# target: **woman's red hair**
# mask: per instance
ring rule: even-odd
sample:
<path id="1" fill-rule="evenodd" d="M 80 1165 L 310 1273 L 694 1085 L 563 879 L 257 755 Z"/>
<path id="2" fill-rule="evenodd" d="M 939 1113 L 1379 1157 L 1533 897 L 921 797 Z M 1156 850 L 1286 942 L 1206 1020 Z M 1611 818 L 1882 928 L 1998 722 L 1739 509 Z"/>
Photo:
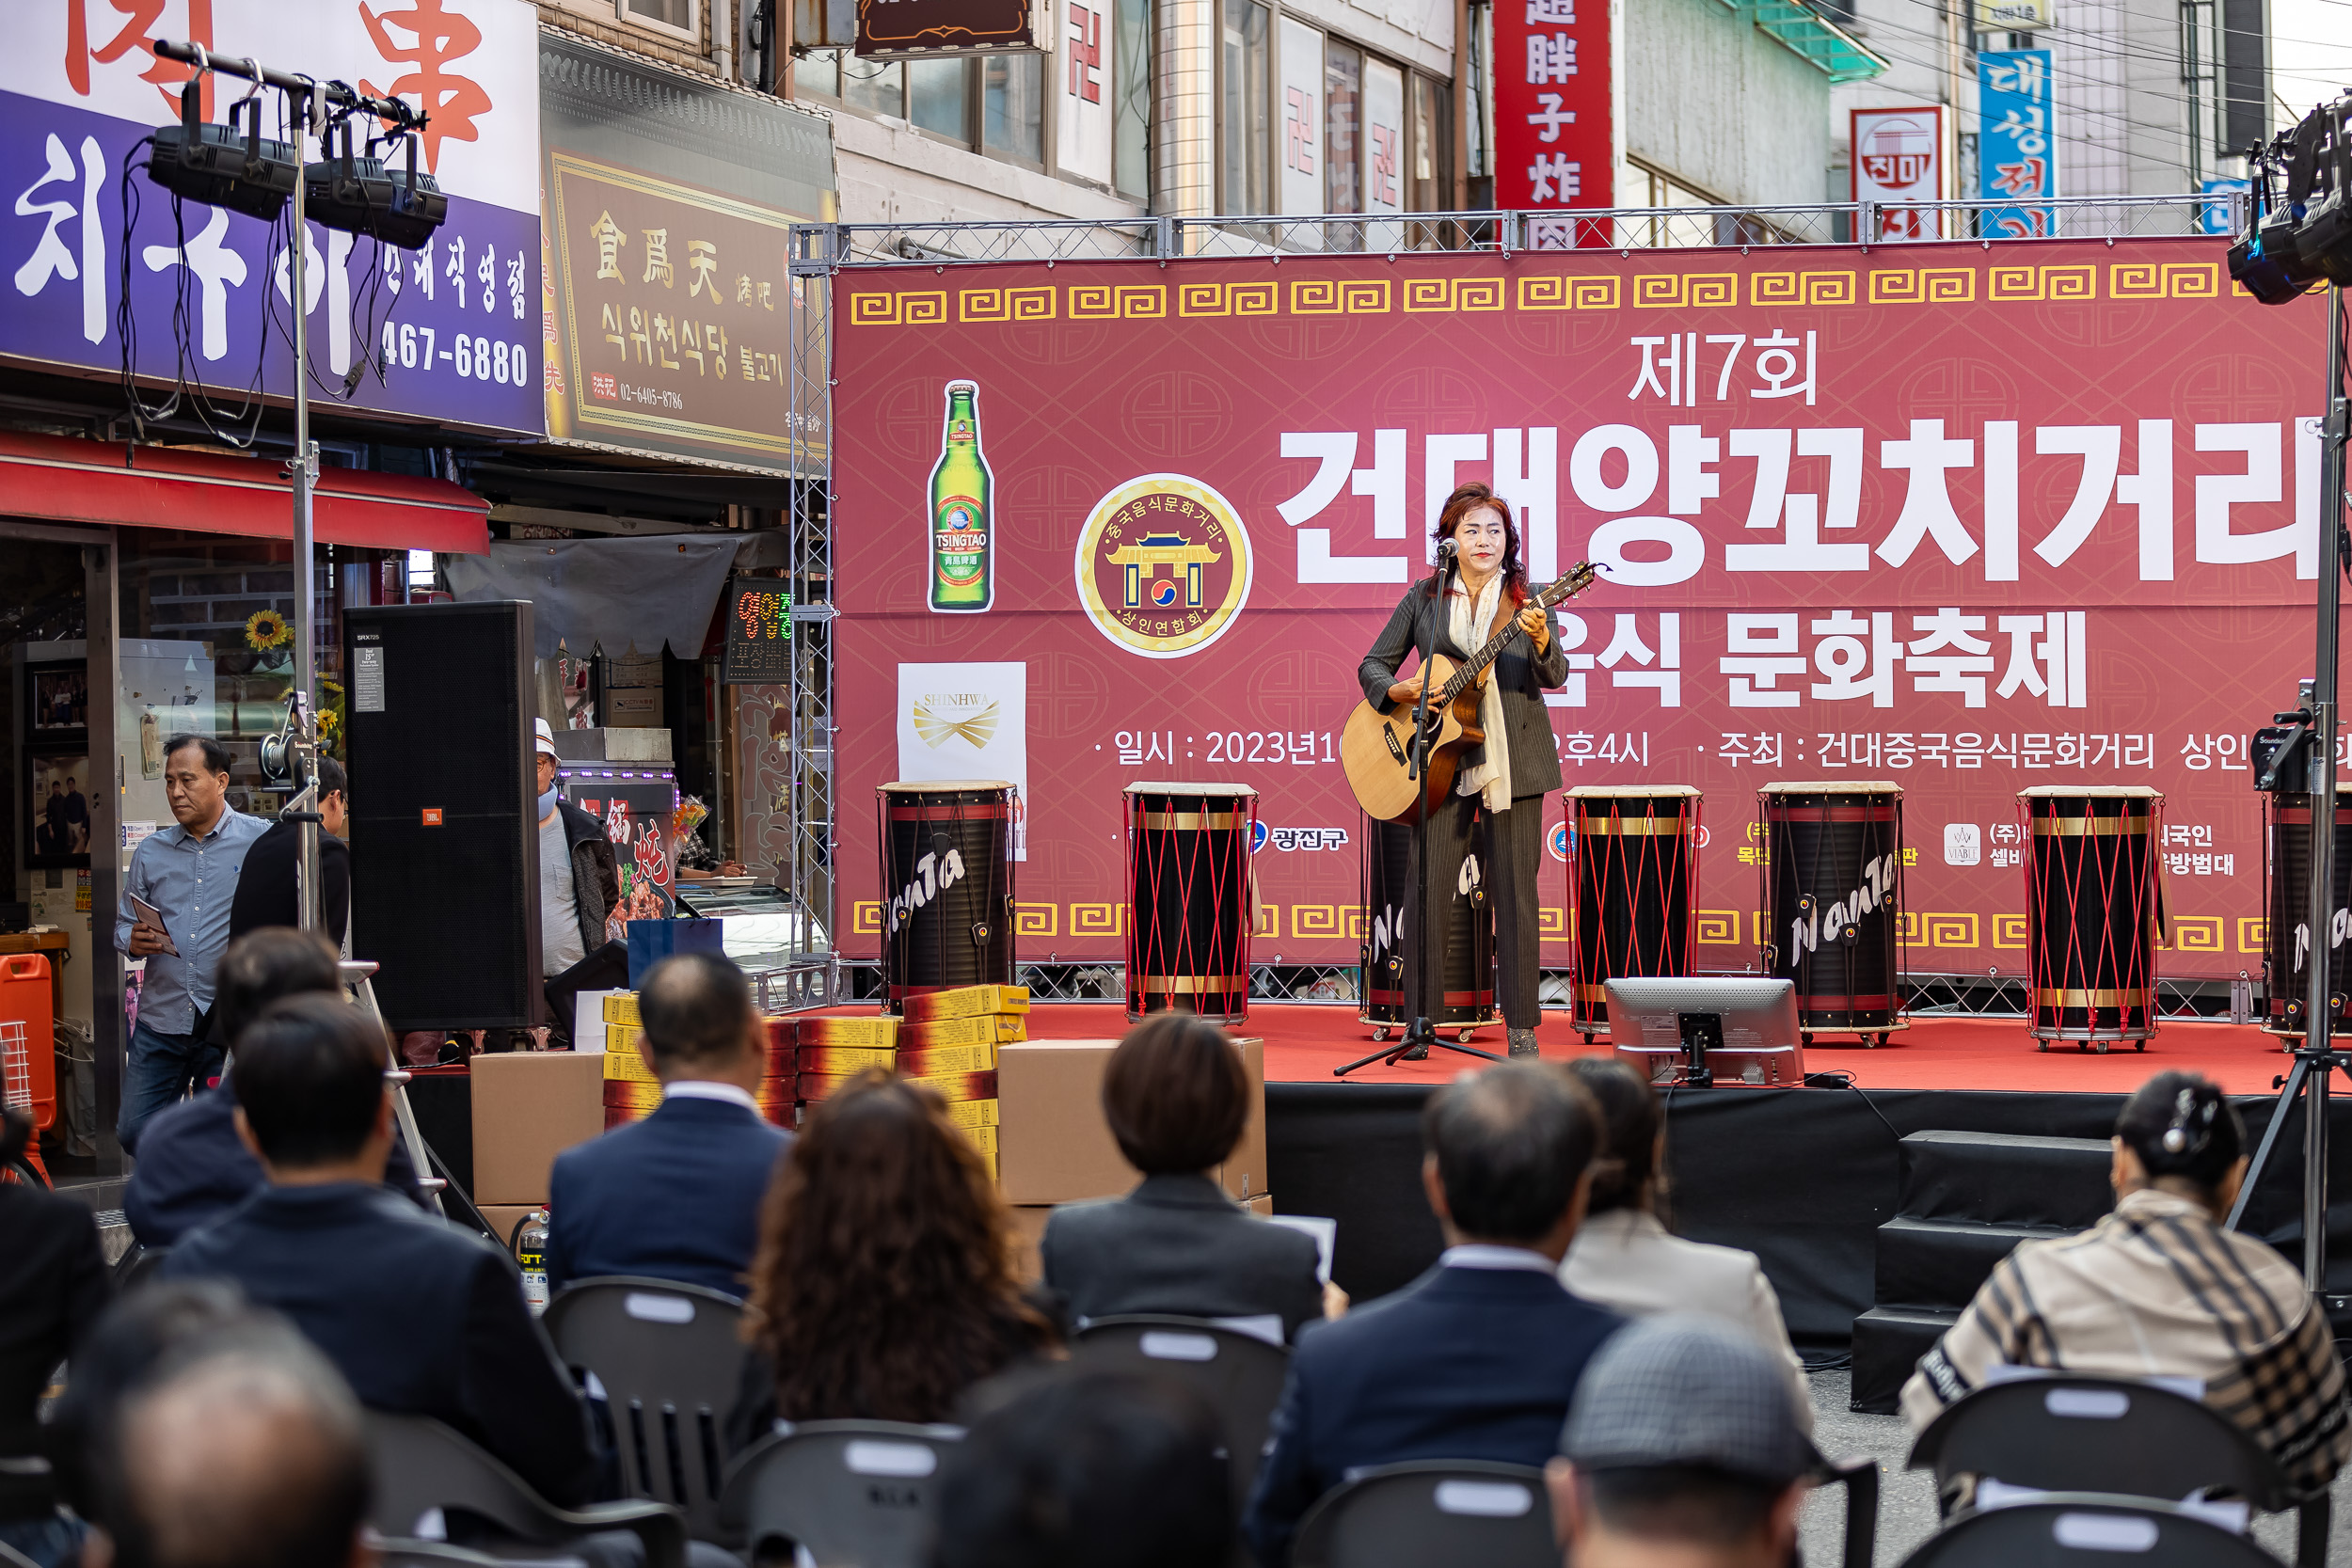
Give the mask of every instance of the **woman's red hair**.
<path id="1" fill-rule="evenodd" d="M 1521 557 L 1521 538 L 1511 505 L 1486 483 L 1472 481 L 1457 486 L 1445 500 L 1432 534 L 1433 544 L 1453 537 L 1464 520 L 1479 510 L 1492 508 L 1503 518 L 1506 531 L 1506 546 L 1501 567 L 1505 602 L 1515 610 L 1525 603 L 1529 596 Z"/>

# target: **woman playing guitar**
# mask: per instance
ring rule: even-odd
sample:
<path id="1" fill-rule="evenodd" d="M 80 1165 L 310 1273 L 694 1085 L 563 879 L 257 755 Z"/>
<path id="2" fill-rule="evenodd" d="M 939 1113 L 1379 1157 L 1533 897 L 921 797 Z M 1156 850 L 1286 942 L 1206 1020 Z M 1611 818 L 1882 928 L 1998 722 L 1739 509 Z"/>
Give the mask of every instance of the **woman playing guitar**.
<path id="1" fill-rule="evenodd" d="M 1539 958 L 1539 878 L 1545 795 L 1563 785 L 1556 743 L 1540 691 L 1565 684 L 1566 665 L 1551 613 L 1530 603 L 1512 508 L 1483 483 L 1457 486 L 1443 505 L 1432 538 L 1455 542 L 1456 553 L 1438 594 L 1427 581 L 1410 587 L 1361 664 L 1359 678 L 1368 700 L 1384 713 L 1415 704 L 1425 671 L 1401 681 L 1397 673 L 1408 652 L 1426 645 L 1457 660 L 1468 658 L 1516 615 L 1522 632 L 1489 669 L 1480 706 L 1485 746 L 1466 753 L 1454 795 L 1430 814 L 1424 843 L 1452 897 L 1483 884 L 1495 912 L 1501 1000 L 1512 1057 L 1537 1055 Z M 1423 879 L 1417 866 L 1407 881 L 1405 922 L 1412 936 L 1405 979 L 1407 1016 L 1438 1017 L 1449 918 L 1422 919 L 1418 906 Z M 1463 874 L 1476 835 L 1476 875 Z M 1421 1045 L 1406 1059 L 1427 1055 Z"/>

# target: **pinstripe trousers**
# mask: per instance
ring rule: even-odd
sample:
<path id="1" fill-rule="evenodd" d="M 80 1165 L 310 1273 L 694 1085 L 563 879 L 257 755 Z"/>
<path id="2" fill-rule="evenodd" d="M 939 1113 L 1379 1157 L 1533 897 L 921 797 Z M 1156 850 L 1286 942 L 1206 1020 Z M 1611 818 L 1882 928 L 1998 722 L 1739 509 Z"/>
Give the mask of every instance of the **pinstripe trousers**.
<path id="1" fill-rule="evenodd" d="M 1472 797 L 1453 796 L 1429 817 L 1426 844 L 1435 864 L 1439 918 L 1424 922 L 1419 918 L 1422 883 L 1418 849 L 1404 898 L 1406 928 L 1419 934 L 1407 948 L 1406 1016 L 1442 1017 L 1449 969 L 1458 977 L 1465 972 L 1462 958 L 1447 963 L 1452 941 L 1477 922 L 1491 922 L 1496 962 L 1491 982 L 1507 1027 L 1534 1029 L 1540 1021 L 1540 879 L 1546 796 L 1517 797 L 1508 811 L 1488 812 Z M 1489 976 L 1479 974 L 1468 990 L 1486 990 Z M 1471 922 L 1460 919 L 1467 902 Z"/>

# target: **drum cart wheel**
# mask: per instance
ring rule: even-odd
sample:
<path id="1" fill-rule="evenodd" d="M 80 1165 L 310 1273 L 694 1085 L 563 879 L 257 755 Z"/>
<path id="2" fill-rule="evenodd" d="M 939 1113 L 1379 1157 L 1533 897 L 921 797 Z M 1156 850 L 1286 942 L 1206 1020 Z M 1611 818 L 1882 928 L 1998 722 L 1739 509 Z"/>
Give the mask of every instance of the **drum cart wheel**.
<path id="1" fill-rule="evenodd" d="M 1472 1040 L 1475 1031 L 1471 1028 L 1465 1027 L 1459 1031 L 1458 1038 L 1461 1043 L 1468 1044 Z"/>
<path id="2" fill-rule="evenodd" d="M 1801 1044 L 1806 1048 L 1811 1048 L 1814 1044 L 1814 1035 L 1809 1032 L 1801 1032 Z"/>
<path id="3" fill-rule="evenodd" d="M 1582 1033 L 1581 1038 L 1585 1046 L 1589 1047 L 1594 1043 L 1595 1037 L 1592 1033 Z"/>
<path id="4" fill-rule="evenodd" d="M 1389 1027 L 1384 1025 L 1375 1025 L 1371 1032 L 1371 1037 L 1375 1043 L 1387 1041 L 1391 1036 L 1391 1031 Z"/>

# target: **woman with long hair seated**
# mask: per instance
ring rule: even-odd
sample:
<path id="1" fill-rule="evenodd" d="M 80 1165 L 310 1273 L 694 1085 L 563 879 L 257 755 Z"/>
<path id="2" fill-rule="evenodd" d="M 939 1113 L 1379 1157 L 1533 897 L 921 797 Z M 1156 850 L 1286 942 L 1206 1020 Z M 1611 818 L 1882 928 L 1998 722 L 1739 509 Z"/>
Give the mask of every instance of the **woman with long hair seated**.
<path id="1" fill-rule="evenodd" d="M 1662 1108 L 1653 1085 L 1625 1063 L 1609 1057 L 1584 1056 L 1566 1063 L 1567 1069 L 1591 1094 L 1600 1109 L 1605 1135 L 1594 1166 L 1587 1212 L 1560 1267 L 1561 1281 L 1572 1294 L 1632 1317 L 1670 1312 L 1707 1315 L 1754 1341 L 1785 1366 L 1802 1426 L 1810 1432 L 1813 1417 L 1809 1386 L 1789 1338 L 1774 1291 L 1755 1254 L 1740 1249 L 1689 1241 L 1672 1234 L 1661 1218 L 1664 1141 Z"/>
<path id="2" fill-rule="evenodd" d="M 876 1069 L 814 1107 L 770 1190 L 751 1276 L 744 1385 L 727 1424 L 731 1449 L 748 1447 L 780 1420 L 862 1418 L 924 1423 L 945 1421 L 974 1384 L 1058 1347 L 1058 1330 L 1023 1296 L 1007 1217 L 986 1167 L 971 1143 L 950 1124 L 940 1098 Z"/>
<path id="3" fill-rule="evenodd" d="M 2243 1123 L 2217 1085 L 2196 1074 L 2168 1070 L 2144 1084 L 2126 1102 L 2111 1140 L 2115 1210 L 2091 1228 L 2070 1237 L 2024 1243 L 1997 1266 L 1960 1318 L 1925 1357 L 1902 1391 L 1902 1412 L 1915 1430 L 1985 1382 L 2002 1366 L 2035 1367 L 2099 1376 L 2189 1378 L 2202 1384 L 2204 1403 L 2227 1416 L 2271 1453 L 2291 1481 L 2307 1494 L 2324 1488 L 2352 1453 L 2343 1374 L 2327 1317 L 2312 1303 L 2298 1271 L 2266 1243 L 2226 1228 L 2224 1221 L 2247 1173 Z"/>
<path id="4" fill-rule="evenodd" d="M 1126 1314 L 1168 1314 L 1224 1321 L 1279 1343 L 1295 1338 L 1301 1325 L 1344 1310 L 1345 1294 L 1318 1280 L 1318 1247 L 1311 1236 L 1268 1222 L 1244 1209 L 1218 1184 L 1217 1170 L 1240 1142 L 1250 1108 L 1250 1084 L 1239 1053 L 1223 1029 L 1189 1012 L 1157 1013 L 1127 1034 L 1108 1059 L 1101 1094 L 1105 1119 L 1123 1156 L 1145 1179 L 1122 1198 L 1061 1206 L 1049 1217 L 1041 1246 L 1044 1282 L 1062 1296 L 1075 1323 Z"/>

